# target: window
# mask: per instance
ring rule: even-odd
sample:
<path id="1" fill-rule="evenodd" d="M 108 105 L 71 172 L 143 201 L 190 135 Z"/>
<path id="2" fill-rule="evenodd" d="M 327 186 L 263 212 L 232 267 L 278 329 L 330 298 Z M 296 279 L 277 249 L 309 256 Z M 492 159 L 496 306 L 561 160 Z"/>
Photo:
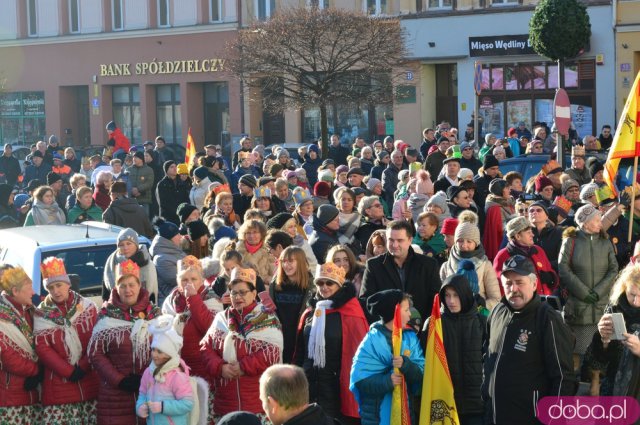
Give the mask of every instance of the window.
<path id="1" fill-rule="evenodd" d="M 256 18 L 260 20 L 264 20 L 268 19 L 275 10 L 275 0 L 255 0 L 255 14 Z"/>
<path id="2" fill-rule="evenodd" d="M 37 36 L 37 0 L 28 0 L 27 4 L 28 8 L 27 12 L 28 14 L 28 36 Z"/>
<path id="3" fill-rule="evenodd" d="M 204 83 L 204 97 L 205 103 L 204 107 L 205 137 L 205 144 L 219 144 L 223 146 L 223 149 L 227 149 L 229 144 L 226 140 L 228 140 L 230 126 L 229 93 L 228 83 L 224 82 Z"/>
<path id="4" fill-rule="evenodd" d="M 210 0 L 210 22 L 222 22 L 222 0 Z"/>
<path id="5" fill-rule="evenodd" d="M 112 86 L 113 110 L 113 116 L 114 120 L 118 125 L 126 136 L 130 139 L 132 145 L 141 141 L 141 117 L 140 106 L 139 85 L 125 85 L 123 86 Z"/>
<path id="6" fill-rule="evenodd" d="M 451 9 L 452 7 L 452 0 L 429 0 L 428 5 L 429 9 Z"/>
<path id="7" fill-rule="evenodd" d="M 167 143 L 182 143 L 181 111 L 180 108 L 180 88 L 177 83 L 172 85 L 160 85 L 156 87 L 157 130 L 157 134 L 162 135 Z"/>
<path id="8" fill-rule="evenodd" d="M 517 5 L 519 4 L 519 0 L 492 0 L 492 6 L 498 6 L 513 5 Z"/>
<path id="9" fill-rule="evenodd" d="M 69 33 L 80 33 L 80 4 L 79 0 L 69 0 Z"/>
<path id="10" fill-rule="evenodd" d="M 45 103 L 44 92 L 13 92 L 0 94 L 0 140 L 2 143 L 23 144 L 33 143 L 34 140 L 42 140 L 46 133 L 45 124 Z"/>
<path id="11" fill-rule="evenodd" d="M 123 15 L 122 0 L 112 0 L 112 16 L 113 30 L 123 30 Z"/>
<path id="12" fill-rule="evenodd" d="M 307 2 L 310 7 L 315 7 L 319 9 L 324 9 L 328 7 L 329 5 L 329 0 L 308 0 L 308 2 Z"/>
<path id="13" fill-rule="evenodd" d="M 169 13 L 169 0 L 158 0 L 158 27 L 166 27 L 170 26 Z"/>
<path id="14" fill-rule="evenodd" d="M 374 16 L 386 14 L 387 12 L 387 0 L 366 0 L 366 13 L 370 15 L 374 15 Z"/>

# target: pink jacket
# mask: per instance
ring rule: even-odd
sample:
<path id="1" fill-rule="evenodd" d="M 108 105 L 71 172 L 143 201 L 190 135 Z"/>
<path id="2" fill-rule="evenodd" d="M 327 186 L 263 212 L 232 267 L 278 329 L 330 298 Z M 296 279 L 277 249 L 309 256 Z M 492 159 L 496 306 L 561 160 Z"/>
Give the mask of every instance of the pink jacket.
<path id="1" fill-rule="evenodd" d="M 164 382 L 156 382 L 149 367 L 145 370 L 141 380 L 139 397 L 136 404 L 136 410 L 144 403 L 148 401 L 162 401 L 163 405 L 162 413 L 155 414 L 151 413 L 149 418 L 147 418 L 147 423 L 151 423 L 155 425 L 172 424 L 179 425 L 187 423 L 187 414 L 193 409 L 194 399 L 190 382 L 188 368 L 185 363 L 181 360 L 181 367 L 171 370 L 164 375 Z"/>

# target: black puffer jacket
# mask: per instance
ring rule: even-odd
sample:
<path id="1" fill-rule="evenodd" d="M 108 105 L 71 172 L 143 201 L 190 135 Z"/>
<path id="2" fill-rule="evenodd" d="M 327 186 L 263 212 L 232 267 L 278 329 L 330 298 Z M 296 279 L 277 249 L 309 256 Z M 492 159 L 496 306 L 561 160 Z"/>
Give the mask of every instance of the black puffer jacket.
<path id="1" fill-rule="evenodd" d="M 135 230 L 139 235 L 143 235 L 150 239 L 154 237 L 154 232 L 148 217 L 143 208 L 139 205 L 137 200 L 132 198 L 118 198 L 112 202 L 108 208 L 104 211 L 103 216 L 104 222 L 125 228 L 129 227 Z"/>
<path id="2" fill-rule="evenodd" d="M 558 265 L 560 249 L 562 244 L 562 234 L 564 230 L 564 227 L 558 226 L 554 226 L 550 223 L 548 223 L 540 232 L 533 226 L 534 240 L 534 244 L 540 246 L 545 252 L 554 270 L 557 272 L 559 271 Z"/>
<path id="3" fill-rule="evenodd" d="M 336 232 L 332 231 L 325 226 L 321 224 L 314 214 L 313 219 L 313 231 L 309 238 L 309 242 L 315 256 L 319 264 L 324 264 L 325 262 L 327 251 L 333 246 L 339 244 Z"/>

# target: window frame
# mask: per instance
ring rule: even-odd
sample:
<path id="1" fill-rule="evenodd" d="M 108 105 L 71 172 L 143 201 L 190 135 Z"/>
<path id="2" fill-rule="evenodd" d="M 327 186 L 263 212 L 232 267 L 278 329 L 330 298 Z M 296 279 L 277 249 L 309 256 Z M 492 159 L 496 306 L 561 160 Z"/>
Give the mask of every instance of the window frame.
<path id="1" fill-rule="evenodd" d="M 364 0 L 363 3 L 364 13 L 369 16 L 386 16 L 387 14 L 387 10 L 382 10 L 383 8 L 382 4 L 384 1 L 384 9 L 388 8 L 388 1 L 386 0 Z M 375 13 L 371 13 L 369 12 L 368 3 L 370 1 L 375 1 Z"/>
<path id="2" fill-rule="evenodd" d="M 170 0 L 157 0 L 157 26 L 160 28 L 166 28 L 171 27 L 171 7 Z M 161 21 L 161 14 L 162 4 L 166 5 L 166 23 L 163 24 Z"/>
<path id="3" fill-rule="evenodd" d="M 269 19 L 274 12 L 274 10 L 271 10 L 271 3 L 275 0 L 254 0 L 255 13 L 255 18 L 258 20 L 265 20 Z M 263 17 L 259 16 L 260 4 L 262 2 L 264 2 L 265 6 L 265 16 Z"/>
<path id="4" fill-rule="evenodd" d="M 329 0 L 307 0 L 307 6 L 311 8 L 312 7 L 316 7 L 320 10 L 323 10 L 329 7 Z M 316 3 L 318 4 L 313 4 Z"/>
<path id="5" fill-rule="evenodd" d="M 509 7 L 516 6 L 520 5 L 520 0 L 491 0 L 491 6 L 494 7 Z"/>
<path id="6" fill-rule="evenodd" d="M 38 37 L 38 15 L 37 11 L 38 7 L 38 0 L 27 0 L 27 31 L 28 37 Z"/>
<path id="7" fill-rule="evenodd" d="M 453 0 L 437 0 L 439 5 L 431 7 L 429 3 L 430 3 L 430 0 L 427 0 L 427 10 L 452 10 L 453 8 Z M 449 1 L 451 3 L 448 6 L 443 4 L 445 1 Z"/>
<path id="8" fill-rule="evenodd" d="M 111 0 L 111 4 L 112 26 L 112 31 L 124 31 L 124 9 L 123 0 Z M 120 26 L 116 28 L 116 4 L 118 4 L 120 9 L 119 18 Z"/>
<path id="9" fill-rule="evenodd" d="M 180 118 L 180 128 L 177 128 L 176 121 L 176 115 L 181 113 L 181 99 L 180 84 L 161 84 L 155 86 L 156 94 L 156 134 L 162 134 L 167 139 L 167 143 L 182 144 L 182 121 Z M 172 134 L 168 135 L 158 127 L 161 121 L 160 116 L 161 112 L 159 107 L 171 107 L 172 123 Z M 158 91 L 163 87 L 167 87 L 168 85 L 170 92 L 170 101 L 159 101 Z"/>
<path id="10" fill-rule="evenodd" d="M 81 33 L 81 0 L 68 0 L 69 20 L 69 34 L 77 34 Z M 75 5 L 77 22 L 77 28 L 74 32 L 73 27 L 74 22 L 73 19 L 73 15 L 72 11 L 73 9 L 72 5 Z"/>

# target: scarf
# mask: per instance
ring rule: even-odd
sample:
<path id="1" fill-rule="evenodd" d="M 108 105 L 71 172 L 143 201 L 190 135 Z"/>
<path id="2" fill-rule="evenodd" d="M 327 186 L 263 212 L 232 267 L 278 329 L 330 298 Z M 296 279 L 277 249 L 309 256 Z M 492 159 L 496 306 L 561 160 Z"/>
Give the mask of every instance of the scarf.
<path id="1" fill-rule="evenodd" d="M 187 299 L 177 288 L 172 291 L 163 304 L 163 313 L 174 316 L 174 322 L 173 326 L 177 333 L 182 336 L 184 330 L 184 326 L 191 316 L 191 312 L 187 307 Z M 225 309 L 218 296 L 210 285 L 204 285 L 202 290 L 198 293 L 208 310 L 215 314 Z"/>
<path id="2" fill-rule="evenodd" d="M 458 272 L 459 263 L 464 259 L 472 261 L 477 272 L 483 260 L 488 261 L 483 247 L 480 244 L 475 250 L 466 252 L 460 252 L 455 244 L 451 249 L 449 254 L 449 258 L 445 264 L 445 273 L 447 277 Z"/>
<path id="3" fill-rule="evenodd" d="M 0 342 L 5 346 L 9 347 L 16 352 L 23 358 L 33 361 L 37 361 L 38 359 L 35 349 L 33 334 L 31 327 L 26 319 L 6 297 L 6 293 L 3 292 L 0 296 Z M 0 368 L 2 366 L 0 361 Z"/>
<path id="4" fill-rule="evenodd" d="M 188 368 L 184 362 L 182 361 L 180 357 L 171 357 L 169 360 L 159 367 L 152 361 L 149 366 L 149 369 L 153 378 L 154 382 L 161 383 L 165 382 L 167 373 L 173 370 L 177 369 L 181 367 L 185 370 L 188 370 Z M 147 394 L 151 393 L 151 388 L 148 388 Z"/>
<path id="5" fill-rule="evenodd" d="M 39 306 L 34 319 L 34 335 L 37 343 L 44 343 L 49 344 L 49 336 L 53 335 L 57 330 L 63 333 L 64 346 L 69 364 L 73 365 L 77 365 L 82 356 L 83 349 L 77 329 L 79 327 L 86 333 L 93 325 L 92 318 L 97 312 L 97 308 L 93 302 L 72 291 L 69 294 L 71 306 L 64 315 L 49 294 Z"/>
<path id="6" fill-rule="evenodd" d="M 325 367 L 326 362 L 325 341 L 326 310 L 332 308 L 334 302 L 330 300 L 322 300 L 317 303 L 313 318 L 310 332 L 308 348 L 309 358 L 314 360 L 314 366 L 321 368 Z"/>
<path id="7" fill-rule="evenodd" d="M 65 216 L 63 212 L 55 201 L 50 205 L 47 205 L 35 198 L 31 210 L 35 226 L 36 225 L 65 224 L 66 220 Z"/>
<path id="8" fill-rule="evenodd" d="M 339 212 L 339 221 L 340 227 L 338 231 L 340 235 L 341 243 L 346 243 L 351 242 L 354 235 L 360 226 L 360 222 L 361 218 L 360 214 L 356 212 L 348 213 L 350 214 Z M 341 239 L 347 239 L 344 241 Z"/>
<path id="9" fill-rule="evenodd" d="M 245 241 L 243 241 L 245 248 L 249 254 L 253 254 L 252 255 L 256 253 L 261 249 L 263 245 L 263 241 L 256 245 L 250 245 Z"/>

